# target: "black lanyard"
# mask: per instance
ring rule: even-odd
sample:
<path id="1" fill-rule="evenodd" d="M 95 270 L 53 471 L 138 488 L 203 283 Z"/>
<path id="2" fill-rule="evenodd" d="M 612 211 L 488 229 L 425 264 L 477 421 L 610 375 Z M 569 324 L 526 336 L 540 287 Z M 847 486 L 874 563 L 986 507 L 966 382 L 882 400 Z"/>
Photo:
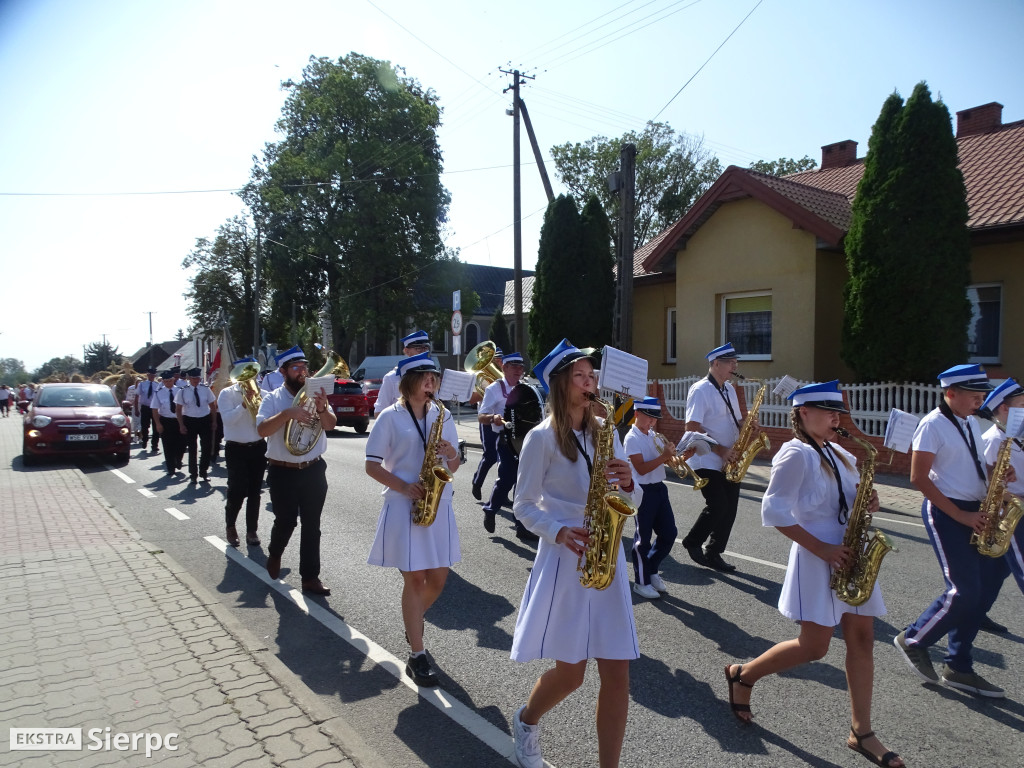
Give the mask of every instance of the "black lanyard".
<path id="1" fill-rule="evenodd" d="M 581 443 L 574 430 L 572 434 L 578 448 L 583 456 L 588 468 L 588 474 L 593 474 L 593 465 L 582 443 Z M 585 429 L 583 433 L 585 439 L 586 435 Z"/>
<path id="2" fill-rule="evenodd" d="M 849 517 L 849 507 L 845 495 L 841 476 L 833 452 L 831 445 L 826 441 L 823 447 L 822 453 L 830 464 L 838 486 L 838 493 L 839 507 L 838 522 L 843 525 L 847 524 Z"/>
<path id="3" fill-rule="evenodd" d="M 407 410 L 421 438 L 424 451 L 426 451 L 427 444 L 426 427 L 426 407 L 423 420 L 423 425 L 421 428 L 419 420 L 415 416 L 410 405 L 406 404 Z"/>
<path id="4" fill-rule="evenodd" d="M 724 383 L 720 386 L 710 373 L 707 376 L 708 381 L 713 384 L 716 390 L 722 398 L 726 406 L 738 429 L 742 429 L 739 421 L 734 411 L 728 395 L 726 393 L 726 387 Z"/>
<path id="5" fill-rule="evenodd" d="M 968 422 L 966 426 L 966 435 L 961 427 L 958 420 L 944 399 L 939 401 L 939 408 L 942 414 L 952 423 L 963 440 L 969 451 L 974 462 L 979 477 L 983 483 L 987 481 L 979 459 L 973 433 Z"/>

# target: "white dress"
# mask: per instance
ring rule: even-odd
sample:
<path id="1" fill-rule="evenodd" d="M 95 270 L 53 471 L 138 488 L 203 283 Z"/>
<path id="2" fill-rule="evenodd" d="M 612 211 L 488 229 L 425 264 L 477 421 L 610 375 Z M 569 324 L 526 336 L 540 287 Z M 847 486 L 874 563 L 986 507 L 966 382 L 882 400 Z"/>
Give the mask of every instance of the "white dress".
<path id="1" fill-rule="evenodd" d="M 838 520 L 838 488 L 834 477 L 812 445 L 793 439 L 783 445 L 773 460 L 769 484 L 762 501 L 762 522 L 765 527 L 784 527 L 798 524 L 817 538 L 831 544 L 841 544 L 847 527 Z M 871 596 L 863 605 L 855 607 L 839 600 L 829 585 L 831 570 L 829 565 L 806 549 L 794 542 L 791 548 L 787 570 L 778 606 L 783 615 L 796 621 L 808 621 L 824 626 L 836 626 L 844 613 L 874 616 L 886 615 L 886 610 L 877 581 Z M 853 470 L 836 459 L 848 505 L 853 506 L 859 477 L 854 456 L 834 443 L 826 443 L 834 452 L 845 456 Z"/>
<path id="2" fill-rule="evenodd" d="M 387 487 L 383 490 L 384 501 L 367 564 L 398 568 L 404 572 L 450 566 L 461 559 L 460 544 L 452 504 L 452 483 L 448 483 L 442 493 L 435 521 L 428 527 L 415 525 L 412 521 L 413 500 Z M 382 463 L 383 467 L 406 482 L 418 481 L 424 458 L 423 435 L 428 436 L 437 418 L 438 408 L 432 404 L 425 422 L 421 419 L 416 422 L 409 410 L 399 402 L 383 410 L 377 418 L 366 443 L 366 460 Z M 441 437 L 453 445 L 458 445 L 458 436 L 450 413 L 446 411 Z"/>
<path id="3" fill-rule="evenodd" d="M 618 546 L 616 573 L 612 584 L 603 591 L 580 585 L 576 554 L 554 541 L 562 526 L 583 527 L 585 504 L 590 484 L 590 474 L 583 456 L 571 463 L 557 447 L 551 421 L 549 417 L 527 434 L 521 453 L 513 512 L 527 528 L 541 537 L 535 561 L 521 603 L 514 634 L 511 658 L 517 662 L 543 658 L 574 663 L 590 658 L 633 659 L 640 657 L 629 585 L 629 576 L 622 544 Z M 593 461 L 593 436 L 576 434 Z M 624 451 L 616 435 L 615 456 L 625 459 Z M 634 501 L 639 503 L 640 490 L 634 476 Z"/>

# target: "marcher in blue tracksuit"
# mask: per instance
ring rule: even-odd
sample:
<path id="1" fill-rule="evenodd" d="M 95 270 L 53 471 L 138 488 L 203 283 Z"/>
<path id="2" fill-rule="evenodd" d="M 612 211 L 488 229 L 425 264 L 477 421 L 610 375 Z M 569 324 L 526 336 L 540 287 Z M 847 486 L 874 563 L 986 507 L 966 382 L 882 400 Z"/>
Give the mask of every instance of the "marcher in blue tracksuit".
<path id="1" fill-rule="evenodd" d="M 939 378 L 945 393 L 939 407 L 925 416 L 914 432 L 910 482 L 923 493 L 922 517 L 938 559 L 947 589 L 909 626 L 893 640 L 907 662 L 925 683 L 940 683 L 988 697 L 1004 698 L 1004 690 L 973 671 L 972 648 L 982 619 L 988 611 L 1008 570 L 1005 559 L 982 556 L 970 542 L 972 531 L 982 531 L 986 519 L 979 505 L 985 497 L 988 483 L 981 430 L 972 415 L 980 408 L 991 387 L 985 374 L 978 365 L 958 365 L 943 372 Z M 948 634 L 948 648 L 941 676 L 934 671 L 927 649 Z"/>

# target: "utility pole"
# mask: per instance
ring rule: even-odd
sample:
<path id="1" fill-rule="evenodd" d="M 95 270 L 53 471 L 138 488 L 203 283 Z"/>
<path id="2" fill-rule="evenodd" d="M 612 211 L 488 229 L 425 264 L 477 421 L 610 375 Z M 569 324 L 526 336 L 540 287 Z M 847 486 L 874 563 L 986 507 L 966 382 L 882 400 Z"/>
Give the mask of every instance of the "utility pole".
<path id="1" fill-rule="evenodd" d="M 255 276 L 253 296 L 253 334 L 252 357 L 259 360 L 259 342 L 260 320 L 259 316 L 260 296 L 261 241 L 260 223 L 256 222 L 256 257 Z"/>
<path id="2" fill-rule="evenodd" d="M 632 351 L 632 325 L 633 307 L 632 300 L 635 219 L 635 169 L 636 145 L 624 144 L 620 152 L 620 170 L 612 173 L 608 179 L 610 191 L 618 193 L 620 217 L 617 223 L 616 292 L 613 330 L 617 347 L 626 352 Z"/>
<path id="3" fill-rule="evenodd" d="M 537 165 L 549 204 L 554 200 L 553 190 L 548 176 L 543 158 L 525 103 L 522 99 L 518 99 L 518 103 L 527 132 L 534 154 Z"/>
<path id="4" fill-rule="evenodd" d="M 156 312 L 152 311 L 147 311 L 143 313 L 148 315 L 149 327 L 149 341 L 148 346 L 152 347 L 153 343 L 153 338 L 152 315 Z"/>

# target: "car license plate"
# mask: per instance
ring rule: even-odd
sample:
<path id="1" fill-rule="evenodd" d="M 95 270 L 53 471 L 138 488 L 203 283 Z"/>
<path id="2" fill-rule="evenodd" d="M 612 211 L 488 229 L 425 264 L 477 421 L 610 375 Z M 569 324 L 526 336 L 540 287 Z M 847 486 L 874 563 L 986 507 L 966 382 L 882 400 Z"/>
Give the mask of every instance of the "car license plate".
<path id="1" fill-rule="evenodd" d="M 336 412 L 341 413 L 354 412 L 355 407 L 351 406 L 342 406 L 338 408 L 337 407 Z"/>
<path id="2" fill-rule="evenodd" d="M 98 434 L 92 433 L 85 434 L 69 434 L 65 437 L 67 441 L 94 441 L 98 440 Z"/>

